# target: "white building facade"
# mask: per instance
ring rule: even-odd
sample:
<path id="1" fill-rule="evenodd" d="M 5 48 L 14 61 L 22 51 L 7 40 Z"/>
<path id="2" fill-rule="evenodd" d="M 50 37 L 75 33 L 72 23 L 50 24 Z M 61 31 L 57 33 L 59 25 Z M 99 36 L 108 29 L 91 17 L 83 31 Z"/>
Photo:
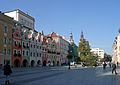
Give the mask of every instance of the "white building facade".
<path id="1" fill-rule="evenodd" d="M 97 48 L 92 48 L 91 51 L 92 53 L 98 56 L 98 58 L 104 58 L 104 50 Z"/>
<path id="2" fill-rule="evenodd" d="M 29 28 L 34 29 L 34 22 L 35 22 L 34 18 L 30 16 L 26 13 L 23 12 L 19 10 L 15 10 L 13 11 L 5 12 L 4 14 L 12 18 L 19 23 Z"/>
<path id="3" fill-rule="evenodd" d="M 116 62 L 120 63 L 120 34 L 115 38 L 113 45 L 113 53 L 112 62 L 115 62 L 118 63 Z M 120 33 L 120 29 L 119 32 Z"/>
<path id="4" fill-rule="evenodd" d="M 53 39 L 54 41 L 55 39 L 56 45 L 56 50 L 58 54 L 58 61 L 60 58 L 60 63 L 62 64 L 67 63 L 67 59 L 65 58 L 69 53 L 68 54 L 69 46 L 69 42 L 66 40 L 65 39 L 64 35 L 63 37 L 58 34 L 57 34 L 53 32 L 54 33 L 52 33 L 46 36 L 48 37 L 52 37 Z M 60 53 L 60 54 L 59 55 L 59 53 Z"/>

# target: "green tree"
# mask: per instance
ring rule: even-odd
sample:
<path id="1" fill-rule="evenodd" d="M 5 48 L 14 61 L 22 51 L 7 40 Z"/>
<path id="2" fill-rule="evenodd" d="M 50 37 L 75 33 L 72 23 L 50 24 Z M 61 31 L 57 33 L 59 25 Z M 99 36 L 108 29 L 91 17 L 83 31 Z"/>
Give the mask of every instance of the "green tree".
<path id="1" fill-rule="evenodd" d="M 86 64 L 84 65 L 91 66 L 95 66 L 96 64 L 96 62 L 98 59 L 99 58 L 90 52 L 90 47 L 89 42 L 84 39 L 80 39 L 78 50 L 79 56 L 80 56 L 80 60 Z"/>
<path id="2" fill-rule="evenodd" d="M 76 63 L 80 62 L 80 60 L 81 62 L 80 57 L 76 57 L 75 60 Z"/>
<path id="3" fill-rule="evenodd" d="M 104 61 L 109 62 L 107 61 L 112 61 L 112 56 L 106 53 L 104 55 Z"/>
<path id="4" fill-rule="evenodd" d="M 81 61 L 86 61 L 87 56 L 90 56 L 91 52 L 90 54 L 90 49 L 89 42 L 84 39 L 80 39 L 78 50 L 79 55 L 81 59 Z"/>

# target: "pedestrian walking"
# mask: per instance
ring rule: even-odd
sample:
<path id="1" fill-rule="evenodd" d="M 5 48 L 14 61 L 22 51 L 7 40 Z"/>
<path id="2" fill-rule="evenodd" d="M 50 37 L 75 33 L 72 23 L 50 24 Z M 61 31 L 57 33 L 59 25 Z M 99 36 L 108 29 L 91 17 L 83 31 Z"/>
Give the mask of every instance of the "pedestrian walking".
<path id="1" fill-rule="evenodd" d="M 117 67 L 119 65 L 118 61 L 117 63 Z"/>
<path id="2" fill-rule="evenodd" d="M 103 62 L 103 69 L 106 69 L 107 64 L 105 63 L 107 62 Z"/>
<path id="3" fill-rule="evenodd" d="M 109 62 L 109 66 L 111 69 L 111 62 Z"/>
<path id="4" fill-rule="evenodd" d="M 69 68 L 70 70 L 70 62 L 68 62 L 69 66 L 68 70 Z"/>
<path id="5" fill-rule="evenodd" d="M 12 72 L 11 68 L 8 62 L 7 62 L 3 69 L 4 70 L 4 74 L 6 77 L 5 85 L 10 85 L 10 83 L 9 79 L 10 75 Z"/>
<path id="6" fill-rule="evenodd" d="M 116 66 L 115 62 L 113 62 L 112 67 L 112 75 L 114 71 L 117 76 L 116 67 Z"/>
<path id="7" fill-rule="evenodd" d="M 74 66 L 75 64 L 75 68 L 77 68 L 77 63 L 75 61 Z"/>

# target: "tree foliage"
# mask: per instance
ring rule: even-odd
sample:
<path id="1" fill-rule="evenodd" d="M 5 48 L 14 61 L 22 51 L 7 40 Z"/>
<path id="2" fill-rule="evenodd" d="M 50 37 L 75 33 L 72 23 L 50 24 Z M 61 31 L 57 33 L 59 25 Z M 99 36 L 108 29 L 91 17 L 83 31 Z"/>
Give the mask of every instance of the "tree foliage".
<path id="1" fill-rule="evenodd" d="M 98 60 L 98 57 L 93 55 L 90 51 L 90 49 L 89 42 L 84 39 L 81 39 L 79 43 L 78 51 L 80 58 L 80 59 L 83 63 L 84 61 L 87 66 L 91 66 L 95 65 L 97 60 Z"/>
<path id="2" fill-rule="evenodd" d="M 81 58 L 81 61 L 85 61 L 87 56 L 90 56 L 91 52 L 90 54 L 90 49 L 89 42 L 84 39 L 80 39 L 78 50 L 80 58 Z"/>
<path id="3" fill-rule="evenodd" d="M 77 63 L 81 61 L 80 58 L 81 57 L 76 57 L 75 59 L 75 63 L 76 61 Z"/>
<path id="4" fill-rule="evenodd" d="M 108 61 L 106 62 L 111 61 L 112 61 L 112 56 L 106 53 L 104 55 L 104 61 Z"/>

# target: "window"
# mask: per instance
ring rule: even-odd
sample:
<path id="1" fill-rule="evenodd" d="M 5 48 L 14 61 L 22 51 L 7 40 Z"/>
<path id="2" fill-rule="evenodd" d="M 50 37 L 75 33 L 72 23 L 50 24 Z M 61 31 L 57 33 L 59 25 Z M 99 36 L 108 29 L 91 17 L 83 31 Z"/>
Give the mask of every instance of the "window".
<path id="1" fill-rule="evenodd" d="M 40 48 L 41 50 L 41 45 Z"/>
<path id="2" fill-rule="evenodd" d="M 8 53 L 10 56 L 10 50 L 9 48 Z"/>
<path id="3" fill-rule="evenodd" d="M 5 36 L 4 38 L 4 44 L 8 43 L 7 42 L 7 38 Z"/>
<path id="4" fill-rule="evenodd" d="M 14 42 L 14 46 L 17 46 L 17 42 L 15 40 Z"/>
<path id="5" fill-rule="evenodd" d="M 3 52 L 6 56 L 6 47 L 3 51 Z"/>
<path id="6" fill-rule="evenodd" d="M 32 53 L 31 51 L 31 55 L 32 57 Z"/>
<path id="7" fill-rule="evenodd" d="M 25 52 L 26 51 L 23 51 L 23 57 Z"/>
<path id="8" fill-rule="evenodd" d="M 4 28 L 4 32 L 7 33 L 7 26 L 5 24 Z"/>
<path id="9" fill-rule="evenodd" d="M 11 44 L 11 39 L 9 39 L 9 44 Z"/>
<path id="10" fill-rule="evenodd" d="M 28 56 L 28 51 L 26 51 L 26 55 Z"/>
<path id="11" fill-rule="evenodd" d="M 40 52 L 40 56 L 41 58 L 41 54 Z"/>
<path id="12" fill-rule="evenodd" d="M 35 44 L 34 47 L 35 49 Z"/>
<path id="13" fill-rule="evenodd" d="M 23 44 L 24 46 L 24 41 Z"/>
<path id="14" fill-rule="evenodd" d="M 20 58 L 21 54 L 20 51 L 18 51 L 18 55 Z"/>
<path id="15" fill-rule="evenodd" d="M 23 19 L 21 19 L 21 23 L 23 24 Z"/>
<path id="16" fill-rule="evenodd" d="M 20 54 L 20 51 L 18 51 L 18 54 Z"/>
<path id="17" fill-rule="evenodd" d="M 26 43 L 27 45 L 28 48 L 28 43 Z"/>
<path id="18" fill-rule="evenodd" d="M 35 53 L 33 55 L 35 58 Z"/>
<path id="19" fill-rule="evenodd" d="M 14 50 L 14 54 L 17 54 L 16 51 L 17 50 Z"/>
<path id="20" fill-rule="evenodd" d="M 24 43 L 24 41 L 22 45 L 25 49 Z"/>
<path id="21" fill-rule="evenodd" d="M 21 48 L 21 45 L 19 41 L 18 44 L 19 48 Z"/>
<path id="22" fill-rule="evenodd" d="M 37 56 L 38 58 L 38 54 L 37 52 Z"/>

